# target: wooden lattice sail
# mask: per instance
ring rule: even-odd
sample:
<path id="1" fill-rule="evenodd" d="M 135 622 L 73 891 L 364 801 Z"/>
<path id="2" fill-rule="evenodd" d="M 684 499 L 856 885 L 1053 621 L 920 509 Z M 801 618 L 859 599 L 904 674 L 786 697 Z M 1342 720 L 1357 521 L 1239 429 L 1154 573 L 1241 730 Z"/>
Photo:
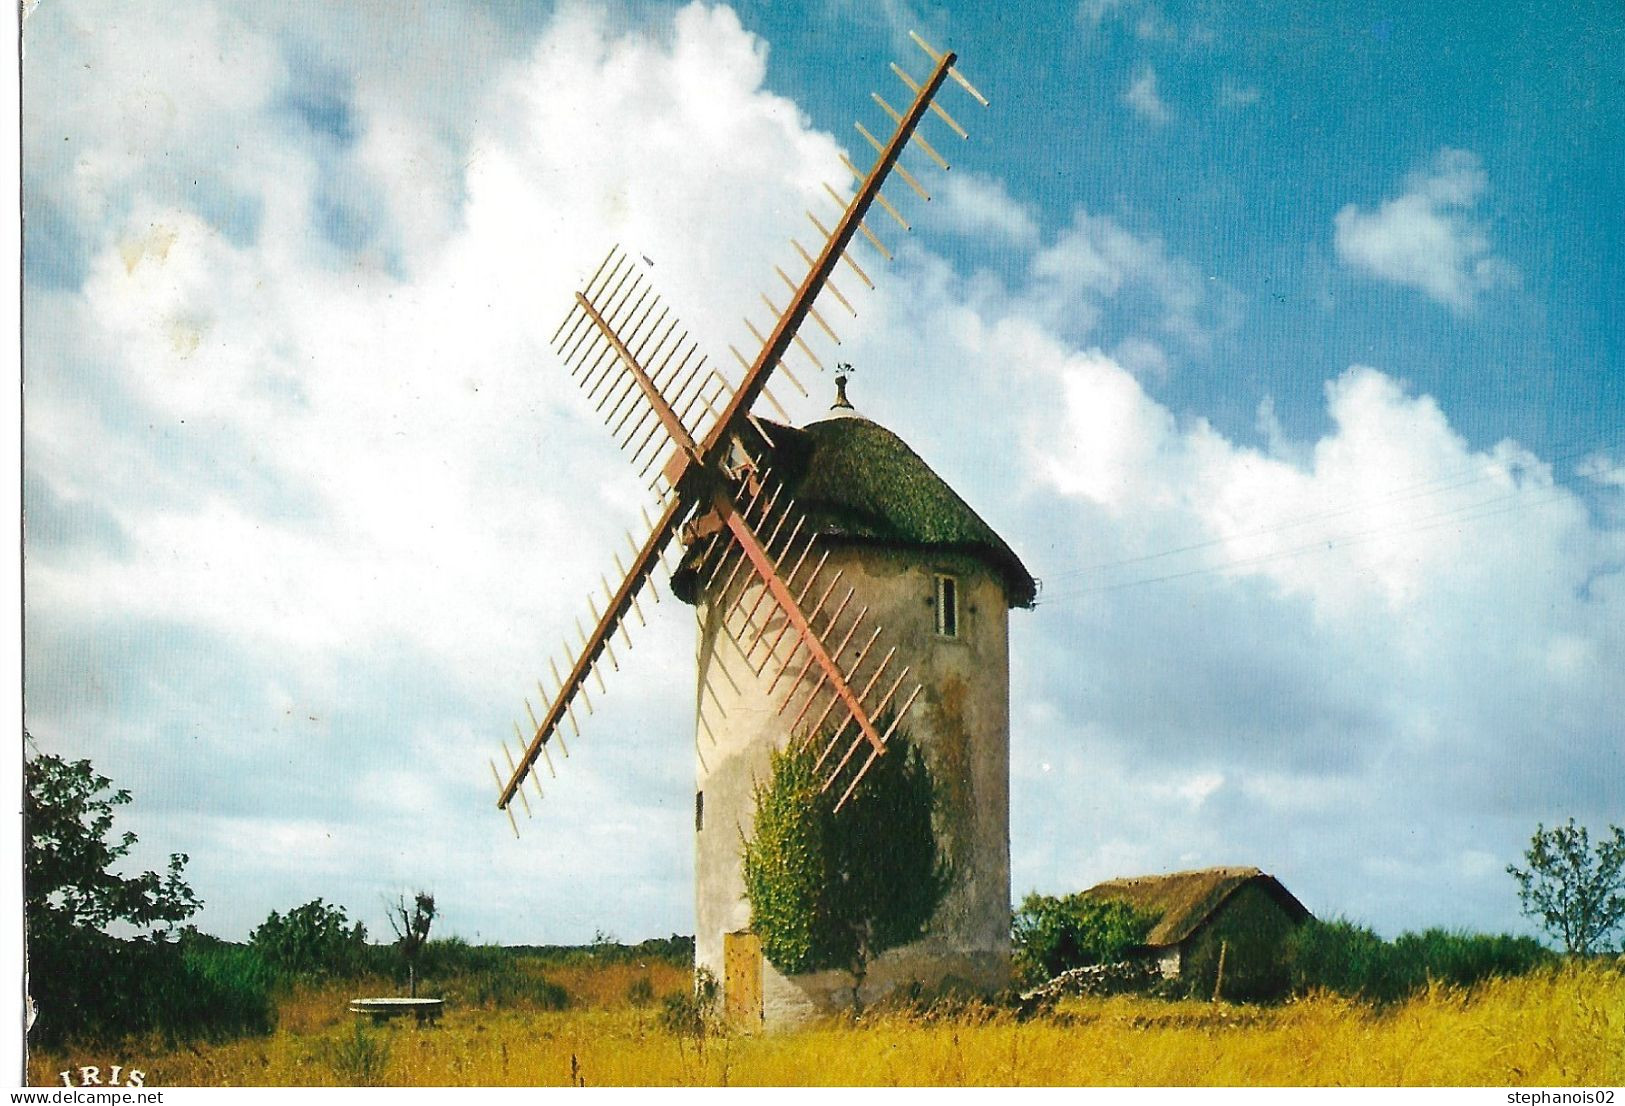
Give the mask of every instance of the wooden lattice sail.
<path id="1" fill-rule="evenodd" d="M 911 144 L 943 171 L 949 163 L 917 128 L 930 113 L 963 140 L 968 133 L 936 99 L 950 79 L 984 107 L 988 101 L 955 69 L 956 54 L 937 51 L 910 32 L 932 65 L 920 81 L 897 64 L 890 66 L 910 96 L 903 110 L 872 94 L 892 128 L 884 141 L 860 122 L 855 127 L 877 156 L 867 171 L 841 156 L 855 189 L 822 188 L 838 210 L 834 217 L 805 213 L 818 234 L 816 253 L 792 237 L 796 261 L 774 267 L 785 305 L 765 292 L 760 298 L 772 321 L 765 328 L 744 320 L 757 352 L 753 358 L 731 346 L 740 376 L 708 359 L 655 291 L 646 268 L 633 253 L 614 247 L 575 297 L 552 342 L 566 368 L 658 498 L 641 541 L 628 534 L 626 560 L 614 553 L 615 577 L 601 576 L 603 594 L 587 597 L 588 618 L 576 621 L 577 644 L 547 663 L 552 688 L 537 680 L 540 711 L 526 698 L 526 724 L 515 723 L 518 751 L 503 746 L 504 773 L 493 759 L 499 806 L 512 818 L 515 799 L 529 812 L 526 781 L 539 798 L 538 763 L 554 773 L 550 744 L 568 756 L 562 729 L 580 734 L 576 705 L 592 712 L 590 684 L 604 694 L 603 662 L 618 670 L 615 638 L 630 646 L 628 619 L 644 620 L 639 598 L 646 588 L 658 602 L 654 578 L 679 541 L 688 548 L 723 609 L 728 631 L 759 673 L 769 672 L 788 733 L 825 735 L 819 762 L 826 789 L 841 780 L 840 806 L 851 795 L 919 694 L 918 684 L 836 572 L 825 572 L 828 553 L 761 460 L 772 436 L 754 409 L 763 399 L 787 422 L 789 417 L 768 386 L 774 372 L 805 394 L 789 355 L 822 372 L 813 341 L 840 341 L 817 302 L 826 290 L 833 304 L 855 314 L 854 305 L 833 279 L 840 266 L 871 289 L 874 281 L 851 252 L 858 236 L 888 261 L 893 254 L 866 219 L 875 205 L 906 232 L 910 225 L 883 189 L 894 175 L 925 201 L 931 196 L 899 159 Z"/>

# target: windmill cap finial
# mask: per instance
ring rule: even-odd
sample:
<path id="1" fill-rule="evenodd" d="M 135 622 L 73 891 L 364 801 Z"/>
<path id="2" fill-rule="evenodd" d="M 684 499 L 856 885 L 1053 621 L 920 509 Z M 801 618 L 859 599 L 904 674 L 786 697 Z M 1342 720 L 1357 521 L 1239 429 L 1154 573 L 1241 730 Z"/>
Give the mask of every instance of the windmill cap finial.
<path id="1" fill-rule="evenodd" d="M 846 393 L 846 385 L 854 370 L 849 363 L 839 363 L 837 367 L 837 374 L 835 378 L 837 392 L 835 400 L 831 406 L 831 411 L 850 411 L 855 410 Z"/>

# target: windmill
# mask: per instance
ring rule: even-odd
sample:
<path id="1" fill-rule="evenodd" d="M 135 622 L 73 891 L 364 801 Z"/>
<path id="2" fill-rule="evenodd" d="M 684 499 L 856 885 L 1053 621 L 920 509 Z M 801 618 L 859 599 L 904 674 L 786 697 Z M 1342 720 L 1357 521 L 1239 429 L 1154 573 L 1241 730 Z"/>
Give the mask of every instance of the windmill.
<path id="1" fill-rule="evenodd" d="M 808 395 L 790 359 L 824 370 L 808 338 L 839 340 L 818 304 L 857 313 L 833 277 L 874 285 L 851 248 L 859 235 L 883 259 L 893 256 L 867 219 L 876 205 L 905 232 L 910 225 L 882 189 L 895 176 L 926 201 L 930 194 L 899 160 L 910 145 L 945 171 L 949 164 L 918 129 L 929 113 L 963 140 L 968 133 L 936 99 L 950 80 L 984 108 L 988 101 L 957 71 L 955 53 L 937 50 L 910 32 L 931 65 L 923 80 L 892 64 L 910 99 L 902 110 L 871 94 L 893 126 L 884 141 L 859 122 L 855 127 L 877 156 L 866 171 L 842 154 L 852 193 L 823 185 L 838 214 L 807 213 L 817 250 L 791 239 L 802 276 L 774 266 L 788 299 L 760 296 L 773 321 L 765 330 L 745 319 L 757 350 L 753 358 L 730 346 L 741 376 L 710 362 L 656 293 L 639 254 L 614 247 L 577 294 L 551 340 L 563 363 L 657 497 L 641 542 L 627 534 L 626 558 L 613 554 L 619 584 L 602 575 L 603 594 L 588 596 L 589 619 L 576 622 L 577 645 L 547 664 L 552 687 L 537 680 L 540 711 L 526 698 L 526 726 L 516 722 L 517 752 L 502 744 L 506 775 L 491 761 L 501 807 L 518 834 L 514 803 L 529 813 L 531 793 L 540 798 L 539 766 L 554 775 L 553 744 L 567 757 L 564 728 L 577 737 L 594 692 L 605 693 L 602 666 L 620 669 L 615 639 L 629 646 L 628 619 L 645 620 L 640 595 L 661 599 L 654 575 L 665 568 L 674 595 L 696 605 L 702 635 L 697 725 L 702 779 L 728 777 L 729 807 L 749 802 L 740 785 L 762 760 L 749 755 L 720 776 L 706 760 L 706 746 L 756 749 L 775 740 L 817 741 L 820 782 L 844 806 L 928 686 L 929 644 L 906 632 L 901 650 L 880 625 L 861 564 L 851 563 L 827 520 L 808 516 L 796 499 L 823 438 L 798 431 L 768 385 L 774 373 Z M 725 926 L 732 926 L 729 957 L 750 947 L 737 918 L 737 829 L 726 830 L 707 854 L 703 786 L 696 794 L 700 962 L 720 962 Z M 996 978 L 1008 954 L 1007 751 L 982 766 L 995 809 L 981 813 L 992 871 L 981 882 L 975 928 L 993 964 L 980 974 Z M 941 503 L 995 568 L 1000 596 L 1030 606 L 1033 583 L 1010 551 L 927 469 L 925 500 Z M 932 599 L 938 639 L 957 636 L 961 600 L 958 575 L 937 572 Z M 734 982 L 750 975 L 726 964 L 730 1007 L 762 1009 L 759 951 L 754 985 Z M 1008 707 L 1001 602 L 995 659 L 982 664 L 1001 680 L 994 706 L 1006 745 Z M 887 432 L 867 423 L 856 437 L 895 461 L 909 450 Z M 765 399 L 782 423 L 755 409 Z M 708 923 L 707 902 L 724 909 Z"/>

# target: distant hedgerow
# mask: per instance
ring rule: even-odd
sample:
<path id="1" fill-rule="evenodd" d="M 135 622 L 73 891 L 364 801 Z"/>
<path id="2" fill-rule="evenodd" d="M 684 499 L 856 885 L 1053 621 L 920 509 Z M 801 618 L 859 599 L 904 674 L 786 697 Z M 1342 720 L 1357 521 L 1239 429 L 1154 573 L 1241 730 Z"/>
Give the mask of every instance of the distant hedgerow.
<path id="1" fill-rule="evenodd" d="M 1390 943 L 1370 929 L 1344 920 L 1324 921 L 1308 920 L 1287 939 L 1286 952 L 1294 992 L 1300 994 L 1319 989 L 1378 1002 L 1395 1002 L 1425 988 L 1431 980 L 1466 987 L 1491 978 L 1517 976 L 1557 961 L 1557 955 L 1530 937 L 1476 934 L 1434 928 L 1418 933 L 1406 932 Z"/>

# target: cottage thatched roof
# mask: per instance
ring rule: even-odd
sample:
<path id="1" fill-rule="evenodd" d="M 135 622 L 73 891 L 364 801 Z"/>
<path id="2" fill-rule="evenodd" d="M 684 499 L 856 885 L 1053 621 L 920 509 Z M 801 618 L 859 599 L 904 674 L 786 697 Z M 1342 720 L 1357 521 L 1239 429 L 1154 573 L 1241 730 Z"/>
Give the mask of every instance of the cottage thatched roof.
<path id="1" fill-rule="evenodd" d="M 1297 921 L 1310 916 L 1307 909 L 1273 877 L 1254 867 L 1217 867 L 1206 869 L 1106 881 L 1083 892 L 1086 897 L 1122 901 L 1137 909 L 1161 915 L 1143 942 L 1147 948 L 1167 947 L 1179 944 L 1197 930 L 1234 894 L 1245 885 L 1256 883 Z"/>
<path id="2" fill-rule="evenodd" d="M 812 531 L 839 541 L 904 548 L 927 548 L 970 555 L 986 563 L 1004 583 L 1008 603 L 1014 607 L 1032 606 L 1037 584 L 1010 547 L 896 434 L 865 418 L 849 415 L 815 422 L 799 429 L 767 423 L 773 444 L 766 450 L 766 465 L 793 497 Z M 678 597 L 693 602 L 692 566 L 685 561 L 671 581 Z"/>

